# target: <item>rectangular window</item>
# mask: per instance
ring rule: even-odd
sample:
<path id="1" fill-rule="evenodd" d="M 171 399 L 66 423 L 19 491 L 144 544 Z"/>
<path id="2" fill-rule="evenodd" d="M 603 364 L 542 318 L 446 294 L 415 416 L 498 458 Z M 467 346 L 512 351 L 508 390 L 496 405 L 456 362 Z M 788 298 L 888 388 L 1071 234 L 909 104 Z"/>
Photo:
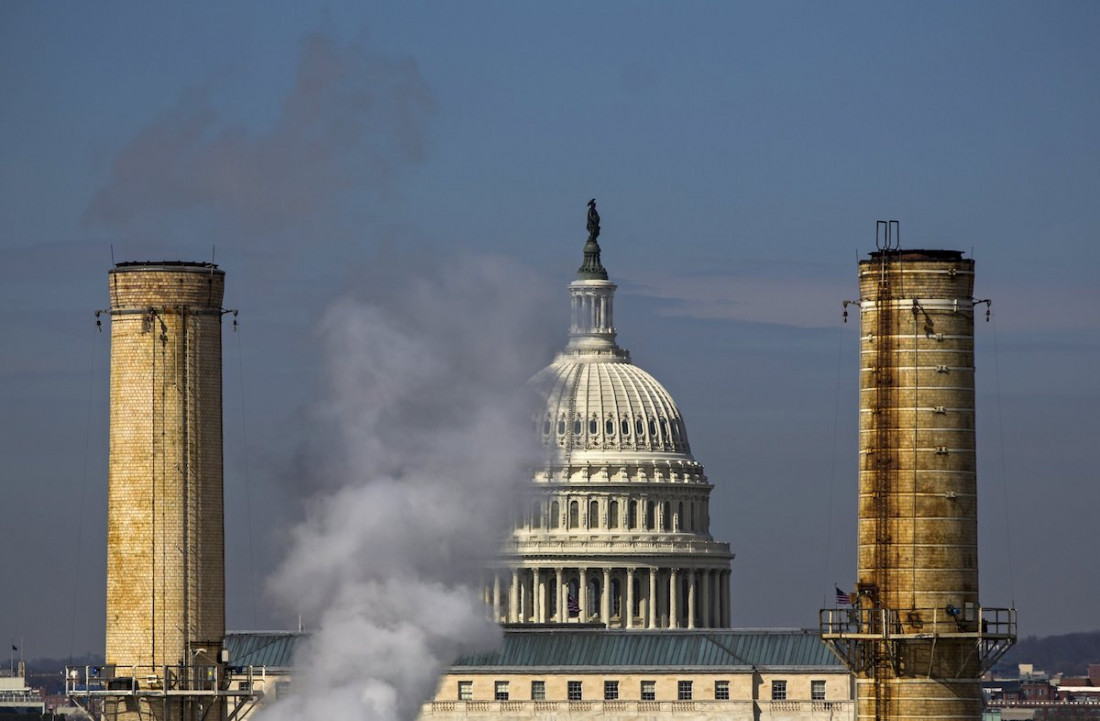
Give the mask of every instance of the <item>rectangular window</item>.
<path id="1" fill-rule="evenodd" d="M 688 680 L 679 680 L 677 686 L 677 699 L 680 701 L 692 700 L 692 681 Z"/>
<path id="2" fill-rule="evenodd" d="M 655 681 L 649 680 L 642 680 L 640 688 L 640 696 L 642 701 L 652 701 L 656 700 L 655 685 Z"/>
<path id="3" fill-rule="evenodd" d="M 458 699 L 464 701 L 468 701 L 473 699 L 472 681 L 458 681 Z"/>
<path id="4" fill-rule="evenodd" d="M 826 680 L 811 680 L 811 699 L 814 701 L 824 701 L 826 698 Z"/>
<path id="5" fill-rule="evenodd" d="M 787 699 L 787 684 L 786 680 L 773 680 L 771 686 L 771 697 L 773 701 L 781 701 Z"/>
<path id="6" fill-rule="evenodd" d="M 531 683 L 531 700 L 537 701 L 541 701 L 546 699 L 545 681 L 541 680 L 533 680 Z"/>
<path id="7" fill-rule="evenodd" d="M 567 699 L 570 701 L 578 701 L 582 700 L 582 681 L 567 681 Z"/>
<path id="8" fill-rule="evenodd" d="M 714 691 L 716 700 L 729 700 L 730 697 L 729 692 L 729 680 L 715 680 L 715 689 Z"/>
<path id="9" fill-rule="evenodd" d="M 509 700 L 509 682 L 505 681 L 496 681 L 494 685 L 494 701 L 505 701 Z"/>
<path id="10" fill-rule="evenodd" d="M 619 681 L 604 681 L 604 700 L 613 701 L 619 699 Z"/>

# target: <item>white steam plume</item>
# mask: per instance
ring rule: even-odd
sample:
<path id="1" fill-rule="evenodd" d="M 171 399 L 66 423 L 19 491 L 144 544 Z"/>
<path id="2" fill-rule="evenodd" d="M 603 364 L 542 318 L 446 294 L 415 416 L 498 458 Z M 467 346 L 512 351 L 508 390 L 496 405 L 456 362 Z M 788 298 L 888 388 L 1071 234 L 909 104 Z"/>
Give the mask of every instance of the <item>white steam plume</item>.
<path id="1" fill-rule="evenodd" d="M 497 258 L 473 258 L 451 262 L 430 276 L 390 282 L 379 298 L 343 298 L 328 311 L 320 325 L 332 394 L 315 412 L 305 470 L 320 477 L 326 490 L 311 503 L 306 520 L 294 533 L 291 553 L 272 581 L 272 589 L 287 608 L 314 620 L 311 637 L 296 661 L 294 694 L 263 712 L 262 721 L 311 718 L 413 719 L 435 689 L 440 673 L 462 652 L 491 647 L 500 636 L 480 598 L 483 569 L 509 528 L 514 494 L 527 482 L 535 452 L 524 380 L 547 359 L 546 294 L 531 273 Z"/>

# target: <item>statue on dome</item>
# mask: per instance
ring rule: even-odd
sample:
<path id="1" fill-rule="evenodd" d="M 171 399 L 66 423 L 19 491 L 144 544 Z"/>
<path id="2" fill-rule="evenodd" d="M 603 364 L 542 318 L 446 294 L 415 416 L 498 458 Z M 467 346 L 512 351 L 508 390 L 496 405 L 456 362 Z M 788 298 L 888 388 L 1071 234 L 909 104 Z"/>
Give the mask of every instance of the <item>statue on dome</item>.
<path id="1" fill-rule="evenodd" d="M 600 231 L 600 218 L 596 208 L 596 201 L 594 198 L 588 201 L 587 224 L 587 228 L 589 235 L 589 242 L 595 242 L 599 235 Z"/>

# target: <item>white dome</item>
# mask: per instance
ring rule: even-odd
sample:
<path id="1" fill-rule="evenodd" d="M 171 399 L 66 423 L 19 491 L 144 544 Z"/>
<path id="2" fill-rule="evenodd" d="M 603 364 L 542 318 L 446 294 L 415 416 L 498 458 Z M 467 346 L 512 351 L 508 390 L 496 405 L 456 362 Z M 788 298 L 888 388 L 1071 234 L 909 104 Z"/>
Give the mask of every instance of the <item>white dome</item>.
<path id="1" fill-rule="evenodd" d="M 630 450 L 690 454 L 685 427 L 679 410 L 667 390 L 647 372 L 625 360 L 609 355 L 599 357 L 564 354 L 532 379 L 533 386 L 545 400 L 545 409 L 534 418 L 536 431 L 544 447 L 572 450 Z"/>

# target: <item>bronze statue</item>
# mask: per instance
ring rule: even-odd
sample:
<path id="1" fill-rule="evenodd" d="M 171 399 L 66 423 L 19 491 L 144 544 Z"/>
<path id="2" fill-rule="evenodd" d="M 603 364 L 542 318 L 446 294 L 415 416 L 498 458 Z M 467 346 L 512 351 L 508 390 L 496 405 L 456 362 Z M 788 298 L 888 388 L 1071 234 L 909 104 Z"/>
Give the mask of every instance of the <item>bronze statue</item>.
<path id="1" fill-rule="evenodd" d="M 589 235 L 589 241 L 593 242 L 598 238 L 600 231 L 600 218 L 596 208 L 596 201 L 594 198 L 588 201 L 587 228 Z"/>

